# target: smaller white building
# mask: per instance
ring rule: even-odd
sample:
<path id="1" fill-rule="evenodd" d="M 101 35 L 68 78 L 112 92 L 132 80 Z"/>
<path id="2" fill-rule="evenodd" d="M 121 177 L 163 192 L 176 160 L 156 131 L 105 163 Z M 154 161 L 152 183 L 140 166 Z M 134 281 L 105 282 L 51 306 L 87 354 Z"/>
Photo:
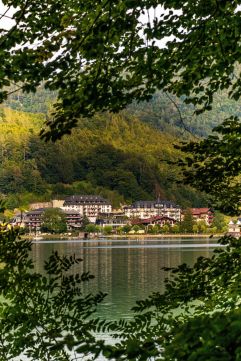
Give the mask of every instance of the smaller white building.
<path id="1" fill-rule="evenodd" d="M 191 212 L 194 219 L 194 220 L 198 222 L 203 221 L 209 226 L 212 224 L 214 216 L 213 211 L 209 208 L 190 208 Z"/>
<path id="2" fill-rule="evenodd" d="M 137 201 L 132 204 L 133 205 L 123 207 L 126 216 L 129 218 L 133 218 L 144 219 L 151 218 L 157 216 L 163 216 L 171 218 L 179 222 L 181 219 L 181 207 L 172 202 L 165 200 L 159 200 L 159 199 L 155 201 Z"/>
<path id="3" fill-rule="evenodd" d="M 96 224 L 104 228 L 106 226 L 110 226 L 114 229 L 125 226 L 126 225 L 130 222 L 129 221 L 125 215 L 124 212 L 118 212 L 112 211 L 114 212 L 99 214 L 99 215 L 96 220 Z"/>
<path id="4" fill-rule="evenodd" d="M 228 225 L 228 234 L 235 237 L 240 237 L 241 235 L 241 218 L 238 218 L 237 221 L 231 220 L 230 221 Z"/>
<path id="5" fill-rule="evenodd" d="M 28 228 L 30 233 L 33 233 L 40 232 L 42 224 L 43 224 L 43 218 L 44 212 L 48 209 L 52 209 L 50 208 L 38 208 L 40 209 L 31 210 L 27 212 L 21 213 L 16 214 L 12 220 L 9 222 L 14 226 L 24 227 Z M 66 219 L 67 229 L 71 231 L 71 230 L 75 230 L 80 228 L 82 224 L 82 218 L 78 211 L 72 210 L 62 210 L 62 212 L 64 212 Z"/>

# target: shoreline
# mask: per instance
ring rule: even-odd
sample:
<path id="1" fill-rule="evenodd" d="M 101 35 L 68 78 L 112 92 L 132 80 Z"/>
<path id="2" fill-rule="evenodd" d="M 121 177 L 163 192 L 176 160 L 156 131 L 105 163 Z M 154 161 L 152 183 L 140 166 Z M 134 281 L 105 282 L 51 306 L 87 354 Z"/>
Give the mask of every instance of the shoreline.
<path id="1" fill-rule="evenodd" d="M 33 241 L 40 240 L 44 241 L 55 240 L 59 240 L 68 241 L 75 240 L 96 241 L 98 240 L 101 241 L 114 239 L 113 240 L 152 240 L 158 240 L 173 239 L 171 240 L 180 239 L 186 240 L 193 239 L 199 239 L 199 238 L 208 240 L 209 239 L 218 239 L 224 236 L 224 234 L 213 234 L 215 235 L 207 234 L 154 234 L 156 235 L 150 234 L 140 234 L 122 235 L 118 235 L 102 235 L 90 236 L 86 239 L 80 236 L 75 236 L 49 235 L 39 235 L 35 236 L 27 235 L 23 235 L 22 237 Z"/>
<path id="2" fill-rule="evenodd" d="M 201 238 L 205 239 L 220 238 L 224 236 L 224 234 L 217 234 L 213 235 L 209 234 L 158 234 L 154 235 L 150 234 L 135 234 L 131 235 L 112 235 L 110 236 L 108 235 L 100 238 L 113 239 L 134 239 L 132 240 L 139 239 L 175 239 L 179 238 L 186 239 Z"/>

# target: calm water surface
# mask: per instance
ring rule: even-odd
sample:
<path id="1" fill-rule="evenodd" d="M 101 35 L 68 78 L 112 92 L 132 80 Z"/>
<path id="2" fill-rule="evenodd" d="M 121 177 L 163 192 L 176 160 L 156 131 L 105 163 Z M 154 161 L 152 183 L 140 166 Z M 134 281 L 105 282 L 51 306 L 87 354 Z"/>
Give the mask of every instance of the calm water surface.
<path id="1" fill-rule="evenodd" d="M 122 318 L 129 318 L 133 315 L 131 309 L 137 300 L 144 299 L 154 291 L 163 291 L 164 287 L 164 279 L 168 274 L 161 269 L 163 267 L 174 267 L 185 262 L 191 266 L 199 256 L 210 256 L 214 248 L 218 245 L 216 240 L 204 239 L 175 239 L 154 240 L 149 239 L 141 240 L 93 240 L 85 241 L 81 240 L 75 241 L 37 241 L 33 246 L 33 257 L 37 271 L 42 272 L 44 261 L 53 251 L 57 250 L 60 254 L 75 255 L 83 259 L 81 263 L 75 267 L 75 272 L 89 272 L 96 277 L 85 285 L 85 292 L 93 292 L 101 291 L 109 294 L 98 308 L 98 316 L 111 320 Z"/>

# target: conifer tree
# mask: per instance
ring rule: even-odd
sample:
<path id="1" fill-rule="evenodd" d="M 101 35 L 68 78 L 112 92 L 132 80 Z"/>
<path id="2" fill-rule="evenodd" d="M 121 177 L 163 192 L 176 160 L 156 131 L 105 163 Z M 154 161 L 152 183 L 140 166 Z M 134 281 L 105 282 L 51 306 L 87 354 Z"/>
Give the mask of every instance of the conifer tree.
<path id="1" fill-rule="evenodd" d="M 186 209 L 184 213 L 183 221 L 180 224 L 180 231 L 186 233 L 193 233 L 194 220 L 190 209 Z"/>

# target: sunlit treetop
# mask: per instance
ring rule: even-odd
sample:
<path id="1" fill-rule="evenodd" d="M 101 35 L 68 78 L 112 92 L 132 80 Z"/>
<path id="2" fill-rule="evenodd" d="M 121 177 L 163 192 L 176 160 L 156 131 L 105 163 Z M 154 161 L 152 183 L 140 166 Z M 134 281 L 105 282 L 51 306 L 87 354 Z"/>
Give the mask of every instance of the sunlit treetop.
<path id="1" fill-rule="evenodd" d="M 229 89 L 229 95 L 235 99 L 239 98 L 241 90 L 241 82 L 238 65 L 241 61 L 241 19 L 239 8 L 241 1 L 219 0 L 171 0 L 167 1 L 129 0 L 5 0 L 5 8 L 11 11 L 2 14 L 1 21 L 5 20 L 9 13 L 14 20 L 8 30 L 3 25 L 0 31 L 0 101 L 7 97 L 6 85 L 20 84 L 24 91 L 34 91 L 43 80 L 47 89 L 58 90 L 58 99 L 53 116 L 48 122 L 42 136 L 46 139 L 55 139 L 68 132 L 76 125 L 79 116 L 92 116 L 95 112 L 107 110 L 117 112 L 133 101 L 148 100 L 157 89 L 168 91 L 178 96 L 186 95 L 186 101 L 194 103 L 198 112 L 203 109 L 210 109 L 214 93 L 220 89 Z"/>

